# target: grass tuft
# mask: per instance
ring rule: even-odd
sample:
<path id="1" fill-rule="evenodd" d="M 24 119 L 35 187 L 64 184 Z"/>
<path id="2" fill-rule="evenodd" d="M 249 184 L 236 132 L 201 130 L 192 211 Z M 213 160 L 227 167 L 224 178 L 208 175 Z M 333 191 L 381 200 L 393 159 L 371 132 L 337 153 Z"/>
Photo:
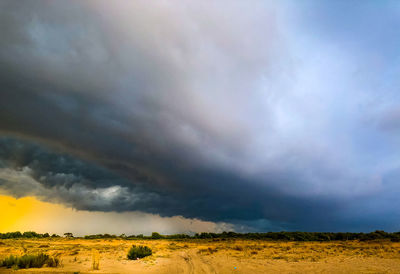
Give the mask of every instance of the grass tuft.
<path id="1" fill-rule="evenodd" d="M 100 256 L 99 251 L 95 250 L 93 250 L 92 259 L 92 270 L 99 270 L 100 268 Z"/>
<path id="2" fill-rule="evenodd" d="M 16 269 L 31 268 L 40 268 L 44 266 L 51 267 L 55 267 L 59 266 L 59 259 L 51 257 L 49 255 L 42 253 L 38 253 L 40 254 L 26 254 L 20 257 L 11 255 L 0 262 L 0 266 Z"/>

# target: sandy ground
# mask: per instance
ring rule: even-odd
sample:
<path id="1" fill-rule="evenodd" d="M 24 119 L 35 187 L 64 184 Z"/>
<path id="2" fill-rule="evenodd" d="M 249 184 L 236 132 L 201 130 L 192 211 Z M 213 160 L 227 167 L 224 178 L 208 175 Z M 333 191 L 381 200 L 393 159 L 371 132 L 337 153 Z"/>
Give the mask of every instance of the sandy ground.
<path id="1" fill-rule="evenodd" d="M 62 238 L 48 240 L 42 239 L 28 240 L 24 239 L 12 240 L 0 240 L 0 259 L 12 254 L 19 255 L 30 253 L 44 252 L 50 255 L 58 257 L 62 263 L 60 267 L 23 270 L 15 270 L 0 268 L 0 273 L 20 272 L 25 273 L 157 273 L 400 273 L 400 243 L 384 242 L 327 242 L 323 243 L 311 242 L 283 242 L 228 240 L 224 241 L 193 240 L 187 241 L 152 240 L 96 240 L 66 239 Z M 153 250 L 153 255 L 139 260 L 128 260 L 125 255 L 132 244 L 150 246 Z M 99 262 L 99 270 L 93 270 L 93 262 Z"/>

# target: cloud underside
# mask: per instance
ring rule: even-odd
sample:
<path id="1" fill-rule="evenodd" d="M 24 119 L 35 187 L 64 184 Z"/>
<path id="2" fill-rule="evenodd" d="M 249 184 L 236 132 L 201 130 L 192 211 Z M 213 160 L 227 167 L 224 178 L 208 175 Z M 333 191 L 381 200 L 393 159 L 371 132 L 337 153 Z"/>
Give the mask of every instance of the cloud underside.
<path id="1" fill-rule="evenodd" d="M 56 203 L 61 203 L 79 210 L 100 211 L 108 212 L 113 211 L 121 212 L 132 211 L 139 211 L 169 216 L 180 215 L 191 218 L 198 218 L 206 220 L 232 222 L 236 223 L 237 229 L 241 227 L 249 229 L 252 221 L 269 218 L 273 219 L 276 223 L 264 222 L 271 228 L 281 228 L 283 223 L 298 220 L 300 216 L 305 216 L 307 211 L 312 209 L 315 202 L 306 202 L 300 199 L 277 194 L 277 190 L 269 190 L 264 187 L 251 186 L 251 182 L 240 180 L 231 175 L 221 173 L 211 170 L 192 170 L 185 174 L 179 169 L 172 170 L 166 175 L 170 180 L 175 177 L 174 184 L 153 183 L 145 178 L 138 179 L 131 176 L 125 176 L 116 171 L 78 159 L 74 156 L 60 152 L 52 152 L 34 143 L 13 137 L 2 137 L 0 141 L 0 188 L 7 194 L 16 197 L 34 196 L 44 201 Z"/>
<path id="2" fill-rule="evenodd" d="M 3 1 L 0 5 L 1 38 L 0 44 L 0 128 L 3 136 L 0 140 L 0 188 L 16 197 L 31 196 L 89 211 L 139 211 L 167 216 L 181 216 L 217 222 L 232 222 L 239 229 L 255 229 L 351 230 L 372 228 L 381 221 L 387 229 L 395 229 L 393 210 L 397 204 L 393 196 L 400 191 L 396 184 L 399 172 L 396 154 L 400 103 L 387 79 L 395 69 L 388 56 L 378 55 L 384 74 L 374 70 L 376 61 L 364 57 L 371 49 L 361 44 L 355 49 L 345 43 L 332 46 L 328 37 L 314 38 L 306 32 L 299 36 L 294 12 L 272 2 L 247 4 L 226 2 L 202 4 L 190 2 L 183 4 L 136 2 L 74 1 L 63 3 Z M 387 96 L 378 101 L 376 90 L 369 87 L 380 87 Z"/>

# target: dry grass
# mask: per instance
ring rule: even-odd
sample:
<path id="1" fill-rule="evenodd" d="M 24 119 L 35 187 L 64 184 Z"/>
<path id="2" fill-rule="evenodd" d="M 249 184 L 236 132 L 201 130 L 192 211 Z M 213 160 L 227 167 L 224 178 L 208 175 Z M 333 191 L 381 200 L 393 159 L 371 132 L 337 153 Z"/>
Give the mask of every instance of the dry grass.
<path id="1" fill-rule="evenodd" d="M 100 255 L 98 250 L 93 249 L 92 252 L 92 270 L 99 270 L 100 268 Z"/>
<path id="2" fill-rule="evenodd" d="M 184 241 L 152 240 L 102 240 L 62 239 L 13 239 L 0 241 L 0 260 L 10 255 L 21 255 L 43 252 L 60 259 L 61 266 L 57 268 L 43 268 L 39 271 L 71 273 L 77 272 L 84 273 L 93 272 L 102 273 L 230 273 L 234 271 L 238 273 L 293 273 L 316 272 L 345 273 L 400 273 L 400 243 L 386 241 L 378 242 L 360 242 L 356 241 L 340 242 L 281 242 L 259 241 L 233 240 L 218 241 L 212 240 L 188 240 Z M 137 260 L 129 261 L 126 257 L 128 250 L 133 245 L 148 245 L 153 251 L 153 255 Z M 7 270 L 0 268 L 0 273 Z"/>

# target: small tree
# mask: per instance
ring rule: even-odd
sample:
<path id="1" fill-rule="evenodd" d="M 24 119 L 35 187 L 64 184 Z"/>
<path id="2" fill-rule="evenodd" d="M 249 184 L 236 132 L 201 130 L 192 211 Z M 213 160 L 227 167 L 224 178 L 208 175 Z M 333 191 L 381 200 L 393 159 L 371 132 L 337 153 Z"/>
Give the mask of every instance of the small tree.
<path id="1" fill-rule="evenodd" d="M 153 232 L 151 236 L 152 239 L 161 239 L 162 238 L 162 234 L 161 236 L 158 232 Z"/>
<path id="2" fill-rule="evenodd" d="M 67 238 L 73 238 L 73 234 L 69 232 L 68 233 L 64 233 L 64 236 Z"/>

